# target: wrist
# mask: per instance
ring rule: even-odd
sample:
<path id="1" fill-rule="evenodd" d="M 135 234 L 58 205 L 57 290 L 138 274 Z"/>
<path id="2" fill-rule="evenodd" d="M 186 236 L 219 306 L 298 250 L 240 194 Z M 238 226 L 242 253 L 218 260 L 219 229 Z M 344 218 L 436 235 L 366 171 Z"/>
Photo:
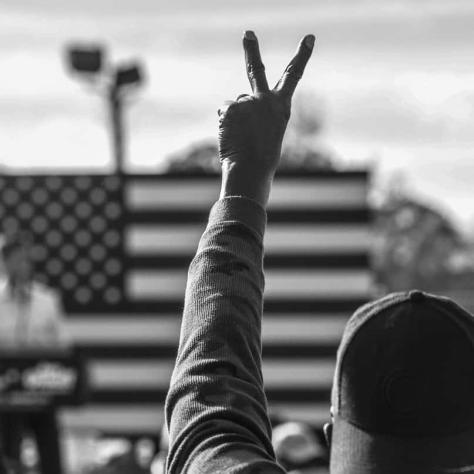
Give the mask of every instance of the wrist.
<path id="1" fill-rule="evenodd" d="M 227 197 L 234 196 L 242 196 L 254 200 L 264 208 L 266 207 L 270 194 L 274 173 L 266 171 L 258 170 L 254 168 L 249 168 L 234 162 L 229 162 L 223 159 L 222 164 L 222 181 L 220 199 Z"/>

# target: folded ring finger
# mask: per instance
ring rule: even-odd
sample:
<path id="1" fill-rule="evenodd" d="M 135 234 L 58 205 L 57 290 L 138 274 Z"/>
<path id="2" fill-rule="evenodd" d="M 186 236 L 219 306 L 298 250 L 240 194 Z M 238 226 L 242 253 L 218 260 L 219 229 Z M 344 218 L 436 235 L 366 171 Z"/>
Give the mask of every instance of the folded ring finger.
<path id="1" fill-rule="evenodd" d="M 238 101 L 230 100 L 225 100 L 223 104 L 217 111 L 219 117 L 220 117 L 226 113 L 231 105 L 235 104 Z"/>
<path id="2" fill-rule="evenodd" d="M 249 94 L 244 93 L 244 94 L 239 94 L 235 100 L 237 102 L 241 102 L 249 100 L 253 97 Z"/>

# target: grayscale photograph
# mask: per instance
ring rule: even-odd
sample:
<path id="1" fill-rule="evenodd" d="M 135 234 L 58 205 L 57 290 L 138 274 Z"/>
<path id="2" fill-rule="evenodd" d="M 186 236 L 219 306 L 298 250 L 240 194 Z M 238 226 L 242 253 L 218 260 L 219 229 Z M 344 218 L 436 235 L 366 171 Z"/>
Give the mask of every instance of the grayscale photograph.
<path id="1" fill-rule="evenodd" d="M 0 474 L 474 474 L 474 1 L 468 0 L 42 0 L 0 0 Z"/>

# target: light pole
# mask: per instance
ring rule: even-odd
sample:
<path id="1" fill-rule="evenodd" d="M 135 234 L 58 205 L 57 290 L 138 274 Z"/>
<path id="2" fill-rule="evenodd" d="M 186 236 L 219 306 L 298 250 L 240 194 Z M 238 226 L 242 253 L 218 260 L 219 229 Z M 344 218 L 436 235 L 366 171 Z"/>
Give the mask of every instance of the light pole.
<path id="1" fill-rule="evenodd" d="M 94 86 L 94 91 L 106 98 L 109 115 L 113 154 L 116 172 L 120 174 L 124 172 L 125 155 L 124 136 L 124 124 L 123 120 L 124 100 L 128 94 L 143 83 L 143 74 L 139 62 L 115 65 L 105 64 L 105 55 L 104 48 L 98 45 L 72 45 L 67 48 L 67 64 L 72 73 L 79 76 Z"/>

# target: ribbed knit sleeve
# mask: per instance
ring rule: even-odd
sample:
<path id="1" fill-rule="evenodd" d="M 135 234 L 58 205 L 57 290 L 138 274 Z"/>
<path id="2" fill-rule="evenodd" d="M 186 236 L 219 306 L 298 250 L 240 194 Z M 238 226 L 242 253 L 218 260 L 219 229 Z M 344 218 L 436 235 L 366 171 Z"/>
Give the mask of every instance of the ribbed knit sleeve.
<path id="1" fill-rule="evenodd" d="M 167 473 L 213 473 L 280 474 L 285 472 L 276 464 L 271 441 L 271 431 L 261 369 L 261 323 L 264 285 L 263 266 L 263 238 L 266 222 L 265 210 L 252 200 L 240 197 L 232 197 L 219 200 L 211 210 L 208 226 L 201 239 L 196 255 L 189 268 L 178 354 L 165 407 L 170 436 L 170 449 L 167 464 Z"/>

